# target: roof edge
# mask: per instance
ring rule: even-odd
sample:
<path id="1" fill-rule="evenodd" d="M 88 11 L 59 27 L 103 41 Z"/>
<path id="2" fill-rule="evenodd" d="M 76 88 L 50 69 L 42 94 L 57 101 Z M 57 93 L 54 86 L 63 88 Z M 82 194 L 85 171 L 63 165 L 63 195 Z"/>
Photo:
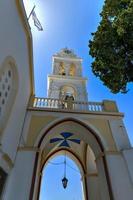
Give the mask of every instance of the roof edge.
<path id="1" fill-rule="evenodd" d="M 28 54 L 29 58 L 29 62 L 30 78 L 31 94 L 32 95 L 34 95 L 35 91 L 34 84 L 34 72 L 33 65 L 34 67 L 33 60 L 33 47 L 32 36 L 30 27 L 28 21 L 26 14 L 25 8 L 24 7 L 23 0 L 15 0 L 16 5 L 20 19 L 21 23 L 22 23 L 26 36 L 27 42 Z"/>

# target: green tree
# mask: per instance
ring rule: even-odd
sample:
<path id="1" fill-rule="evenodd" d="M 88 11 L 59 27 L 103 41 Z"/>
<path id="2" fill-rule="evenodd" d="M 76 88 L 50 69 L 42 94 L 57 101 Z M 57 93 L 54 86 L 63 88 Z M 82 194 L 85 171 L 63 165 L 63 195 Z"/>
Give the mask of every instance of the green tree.
<path id="1" fill-rule="evenodd" d="M 92 66 L 93 73 L 102 80 L 105 85 L 114 93 L 119 93 L 117 92 L 125 93 L 128 91 L 127 86 L 128 82 L 133 82 L 133 0 L 105 0 L 105 5 L 104 3 L 103 9 L 100 15 L 102 18 L 97 30 L 95 33 L 92 33 L 93 37 L 89 42 L 90 54 L 94 59 Z"/>

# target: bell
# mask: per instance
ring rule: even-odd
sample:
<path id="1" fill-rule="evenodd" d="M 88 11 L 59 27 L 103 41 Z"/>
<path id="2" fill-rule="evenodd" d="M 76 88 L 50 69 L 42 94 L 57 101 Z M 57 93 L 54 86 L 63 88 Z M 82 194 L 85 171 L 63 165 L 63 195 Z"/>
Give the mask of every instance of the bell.
<path id="1" fill-rule="evenodd" d="M 64 189 L 66 189 L 68 181 L 68 180 L 65 176 L 62 180 L 62 182 Z"/>

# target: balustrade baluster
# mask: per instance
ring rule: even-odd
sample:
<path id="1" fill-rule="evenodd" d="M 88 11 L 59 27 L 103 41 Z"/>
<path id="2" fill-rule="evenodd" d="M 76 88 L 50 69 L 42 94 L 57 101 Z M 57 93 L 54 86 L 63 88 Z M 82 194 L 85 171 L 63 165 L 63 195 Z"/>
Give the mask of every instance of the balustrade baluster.
<path id="1" fill-rule="evenodd" d="M 52 103 L 52 108 L 55 108 L 55 100 L 53 98 Z"/>
<path id="2" fill-rule="evenodd" d="M 48 107 L 51 107 L 51 99 L 49 99 L 48 102 Z"/>
<path id="3" fill-rule="evenodd" d="M 97 104 L 97 109 L 98 113 L 100 110 L 100 106 L 101 105 Z"/>
<path id="4" fill-rule="evenodd" d="M 35 107 L 37 107 L 38 98 L 35 98 L 34 108 Z"/>
<path id="5" fill-rule="evenodd" d="M 72 110 L 75 110 L 75 106 L 76 102 L 74 101 L 72 101 Z"/>
<path id="6" fill-rule="evenodd" d="M 54 108 L 54 102 L 52 98 L 51 103 L 51 108 Z"/>
<path id="7" fill-rule="evenodd" d="M 38 107 L 43 108 L 53 108 L 57 109 L 55 108 L 64 109 L 68 109 L 68 101 L 66 101 L 58 99 L 43 98 L 39 98 L 35 97 L 33 103 L 33 107 L 36 108 L 34 107 L 40 108 Z M 94 102 L 85 102 L 77 101 L 73 101 L 72 104 L 72 108 L 70 109 L 77 110 L 87 111 L 96 112 L 101 112 L 103 111 L 103 107 L 102 103 Z"/>
<path id="8" fill-rule="evenodd" d="M 85 109 L 85 102 L 82 102 L 79 104 L 83 105 L 82 108 L 83 112 Z"/>
<path id="9" fill-rule="evenodd" d="M 91 101 L 89 105 L 89 110 L 92 111 L 92 106 Z"/>
<path id="10" fill-rule="evenodd" d="M 41 99 L 39 99 L 39 107 L 41 107 Z"/>
<path id="11" fill-rule="evenodd" d="M 58 101 L 56 98 L 56 108 L 58 108 L 59 99 Z"/>
<path id="12" fill-rule="evenodd" d="M 34 99 L 33 107 L 36 107 L 37 105 L 37 98 Z"/>
<path id="13" fill-rule="evenodd" d="M 45 99 L 43 99 L 42 106 L 43 107 L 45 107 Z"/>
<path id="14" fill-rule="evenodd" d="M 53 99 L 53 108 L 55 108 L 55 99 Z"/>
<path id="15" fill-rule="evenodd" d="M 47 99 L 44 99 L 44 107 L 47 107 Z"/>
<path id="16" fill-rule="evenodd" d="M 97 104 L 93 103 L 93 111 L 96 111 L 96 105 Z"/>
<path id="17" fill-rule="evenodd" d="M 38 108 L 40 105 L 40 98 L 38 98 L 37 105 Z"/>
<path id="18" fill-rule="evenodd" d="M 43 99 L 41 99 L 41 107 L 43 107 Z"/>
<path id="19" fill-rule="evenodd" d="M 93 103 L 93 111 L 96 111 L 96 105 L 97 104 Z"/>
<path id="20" fill-rule="evenodd" d="M 53 100 L 53 107 L 56 108 L 55 103 L 56 100 Z"/>

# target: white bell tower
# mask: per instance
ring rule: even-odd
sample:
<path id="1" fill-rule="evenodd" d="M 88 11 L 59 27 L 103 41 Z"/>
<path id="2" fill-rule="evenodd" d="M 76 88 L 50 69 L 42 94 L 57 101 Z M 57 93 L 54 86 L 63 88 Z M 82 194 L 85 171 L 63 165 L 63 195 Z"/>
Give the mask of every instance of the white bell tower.
<path id="1" fill-rule="evenodd" d="M 76 56 L 73 51 L 66 48 L 62 49 L 61 50 L 61 51 L 53 56 L 52 65 L 52 75 L 48 75 L 48 98 L 63 99 L 64 99 L 68 96 L 72 96 L 75 101 L 84 101 L 84 102 L 88 101 L 87 95 L 86 84 L 87 78 L 82 77 L 82 59 Z"/>

